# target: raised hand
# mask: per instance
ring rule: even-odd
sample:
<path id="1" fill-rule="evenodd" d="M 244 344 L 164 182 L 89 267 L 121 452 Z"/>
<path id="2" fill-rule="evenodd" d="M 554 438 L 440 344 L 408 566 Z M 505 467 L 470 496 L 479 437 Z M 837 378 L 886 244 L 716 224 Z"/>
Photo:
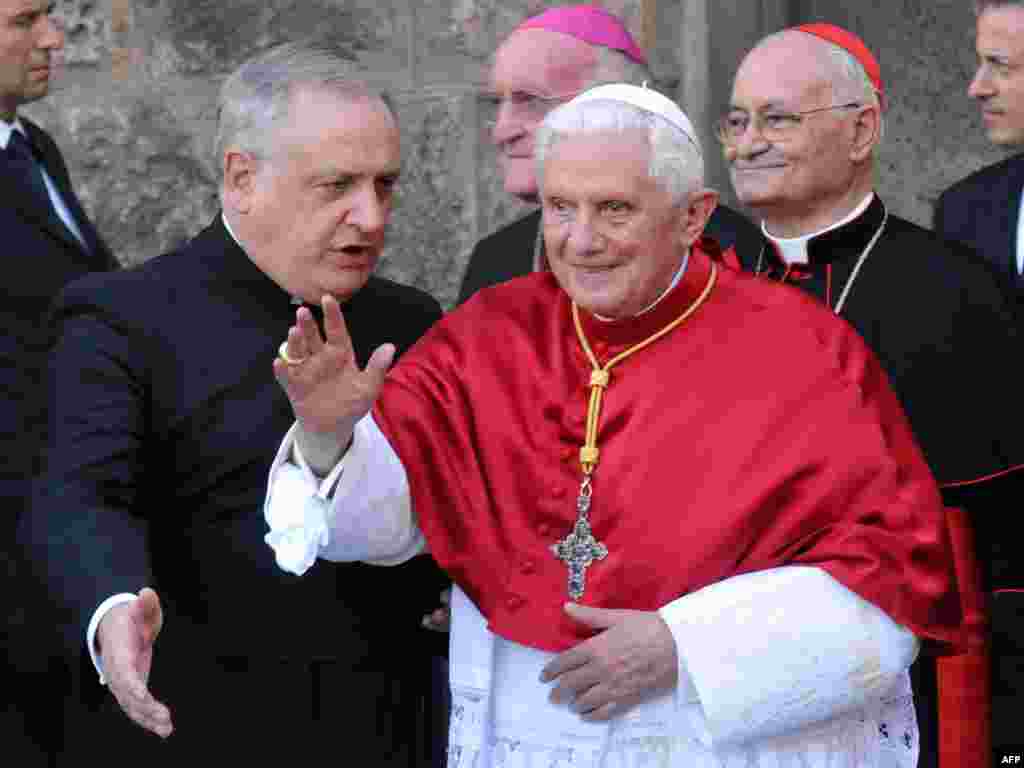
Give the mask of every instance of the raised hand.
<path id="1" fill-rule="evenodd" d="M 282 344 L 274 364 L 274 375 L 287 394 L 297 419 L 305 430 L 312 433 L 334 435 L 342 445 L 347 445 L 357 421 L 369 412 L 380 390 L 386 373 L 394 358 L 395 348 L 391 343 L 380 346 L 373 353 L 364 371 L 359 369 L 339 304 L 333 297 L 325 296 L 322 301 L 326 339 L 322 338 L 311 312 L 303 306 L 296 311 L 296 323 L 288 332 L 287 340 Z"/>
<path id="2" fill-rule="evenodd" d="M 134 601 L 117 605 L 110 609 L 100 622 L 96 637 L 99 647 L 101 663 L 108 687 L 127 716 L 140 726 L 164 738 L 170 735 L 173 730 L 170 710 L 154 698 L 147 686 L 153 659 L 154 642 L 162 627 L 162 611 L 157 593 L 145 587 Z"/>

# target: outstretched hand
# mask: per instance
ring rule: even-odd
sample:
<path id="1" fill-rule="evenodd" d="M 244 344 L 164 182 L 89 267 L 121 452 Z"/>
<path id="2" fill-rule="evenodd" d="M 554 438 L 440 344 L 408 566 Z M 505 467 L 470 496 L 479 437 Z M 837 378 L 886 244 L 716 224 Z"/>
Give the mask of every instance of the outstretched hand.
<path id="1" fill-rule="evenodd" d="M 567 603 L 564 610 L 573 620 L 601 632 L 557 656 L 542 669 L 541 682 L 556 682 L 551 694 L 553 703 L 566 702 L 587 721 L 602 721 L 619 714 L 653 694 L 673 689 L 678 681 L 678 664 L 674 639 L 668 627 L 657 612 L 605 609 Z"/>
<path id="2" fill-rule="evenodd" d="M 372 407 L 395 355 L 395 345 L 384 344 L 374 351 L 364 371 L 359 369 L 339 304 L 332 296 L 325 296 L 322 301 L 326 340 L 322 337 L 309 308 L 301 307 L 296 312 L 296 324 L 289 329 L 287 339 L 273 365 L 276 379 L 287 393 L 295 416 L 305 430 L 313 433 L 335 435 L 344 446 L 351 437 L 355 425 Z"/>
<path id="3" fill-rule="evenodd" d="M 162 627 L 163 616 L 158 596 L 151 588 L 144 588 L 133 601 L 117 605 L 110 609 L 100 622 L 96 636 L 99 647 L 102 667 L 109 689 L 126 715 L 140 726 L 164 738 L 170 735 L 173 730 L 170 710 L 150 693 L 147 684 L 152 664 L 154 643 Z"/>

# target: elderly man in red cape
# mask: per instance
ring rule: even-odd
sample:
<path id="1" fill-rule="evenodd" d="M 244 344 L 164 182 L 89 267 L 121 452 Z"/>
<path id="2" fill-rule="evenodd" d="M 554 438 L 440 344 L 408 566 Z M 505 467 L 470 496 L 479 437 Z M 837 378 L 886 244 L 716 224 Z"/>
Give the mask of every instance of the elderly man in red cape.
<path id="1" fill-rule="evenodd" d="M 940 497 L 884 373 L 852 328 L 800 292 L 724 268 L 701 232 L 718 195 L 704 188 L 702 155 L 689 121 L 675 104 L 649 89 L 613 83 L 587 91 L 548 115 L 538 135 L 537 160 L 550 273 L 536 273 L 484 290 L 433 328 L 388 374 L 391 346 L 379 347 L 363 372 L 354 364 L 337 303 L 325 297 L 325 339 L 307 309 L 300 309 L 273 365 L 297 416 L 272 469 L 266 507 L 270 544 L 281 567 L 301 574 L 320 559 L 395 564 L 427 550 L 453 578 L 450 766 L 632 765 L 655 759 L 665 765 L 915 765 L 918 738 L 907 670 L 923 644 L 939 648 L 958 644 L 960 612 Z"/>

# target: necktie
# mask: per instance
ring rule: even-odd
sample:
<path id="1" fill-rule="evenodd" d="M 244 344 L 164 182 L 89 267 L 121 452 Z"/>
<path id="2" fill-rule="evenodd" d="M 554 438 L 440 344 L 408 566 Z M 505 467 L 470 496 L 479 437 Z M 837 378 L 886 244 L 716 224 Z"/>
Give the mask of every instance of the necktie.
<path id="1" fill-rule="evenodd" d="M 5 153 L 8 167 L 26 193 L 30 195 L 41 211 L 45 211 L 48 215 L 54 211 L 43 177 L 41 168 L 27 139 L 19 130 L 12 130 Z"/>

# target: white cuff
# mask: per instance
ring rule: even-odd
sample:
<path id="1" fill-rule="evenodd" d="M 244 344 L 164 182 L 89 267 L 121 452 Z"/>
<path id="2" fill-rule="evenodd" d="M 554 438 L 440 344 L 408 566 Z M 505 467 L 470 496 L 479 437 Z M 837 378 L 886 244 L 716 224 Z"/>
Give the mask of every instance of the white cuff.
<path id="1" fill-rule="evenodd" d="M 101 663 L 95 647 L 95 636 L 101 621 L 110 610 L 117 605 L 130 602 L 136 599 L 137 595 L 130 593 L 119 593 L 108 598 L 101 603 L 95 611 L 88 625 L 86 635 L 86 644 L 90 657 L 99 677 L 100 684 L 105 686 L 106 682 L 103 672 Z"/>
<path id="2" fill-rule="evenodd" d="M 329 542 L 329 513 L 328 495 L 342 473 L 346 462 L 347 453 L 323 480 L 318 479 L 303 457 L 293 436 L 298 427 L 297 422 L 288 432 L 283 440 L 271 469 L 264 511 L 265 519 L 271 530 L 265 536 L 265 541 L 274 551 L 277 564 L 282 570 L 301 576 L 314 564 L 320 551 Z M 288 460 L 293 456 L 298 465 Z"/>
<path id="3" fill-rule="evenodd" d="M 400 460 L 373 419 L 371 413 L 355 424 L 352 442 L 340 463 L 322 480 L 317 479 L 294 446 L 294 426 L 286 436 L 271 468 L 264 514 L 271 531 L 264 538 L 274 551 L 277 563 L 284 570 L 301 576 L 319 558 L 336 562 L 364 562 L 380 565 L 397 565 L 425 551 L 425 540 L 414 519 L 407 476 Z M 288 461 L 293 455 L 297 464 Z"/>
<path id="4" fill-rule="evenodd" d="M 789 566 L 735 576 L 675 600 L 660 610 L 676 642 L 681 690 L 685 680 L 697 693 L 707 728 L 705 746 L 714 748 L 789 733 L 861 707 L 874 705 L 902 681 L 918 650 L 918 641 L 909 630 L 895 623 L 881 609 L 855 594 L 818 567 Z"/>

